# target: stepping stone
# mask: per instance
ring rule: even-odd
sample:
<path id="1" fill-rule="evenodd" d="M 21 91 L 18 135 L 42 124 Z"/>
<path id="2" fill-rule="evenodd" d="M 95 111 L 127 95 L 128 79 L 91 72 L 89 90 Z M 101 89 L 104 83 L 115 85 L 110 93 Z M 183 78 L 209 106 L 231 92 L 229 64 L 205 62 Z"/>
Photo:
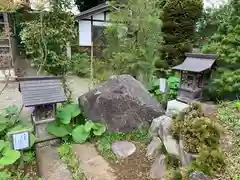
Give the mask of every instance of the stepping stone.
<path id="1" fill-rule="evenodd" d="M 44 180 L 73 180 L 71 173 L 68 169 L 67 165 L 61 160 L 57 151 L 57 147 L 52 146 L 42 147 L 38 147 L 37 145 L 36 150 L 36 158 L 39 171 L 39 173 Z"/>
<path id="2" fill-rule="evenodd" d="M 88 180 L 115 180 L 116 178 L 114 175 L 113 170 L 105 159 L 101 156 L 98 153 L 93 145 L 89 143 L 85 143 L 83 144 L 74 144 L 73 146 L 73 150 L 76 154 L 79 164 L 80 169 L 84 172 L 85 175 Z"/>
<path id="3" fill-rule="evenodd" d="M 164 169 L 165 171 L 164 163 L 165 165 L 164 161 L 165 157 L 164 155 L 161 155 L 157 158 L 156 159 L 151 168 L 150 173 L 150 177 L 154 179 L 163 179 L 164 177 Z"/>
<path id="4" fill-rule="evenodd" d="M 118 142 L 114 142 L 112 145 L 112 150 L 115 155 L 119 158 L 125 158 L 131 155 L 136 151 L 136 147 L 133 143 L 126 141 L 116 141 Z"/>

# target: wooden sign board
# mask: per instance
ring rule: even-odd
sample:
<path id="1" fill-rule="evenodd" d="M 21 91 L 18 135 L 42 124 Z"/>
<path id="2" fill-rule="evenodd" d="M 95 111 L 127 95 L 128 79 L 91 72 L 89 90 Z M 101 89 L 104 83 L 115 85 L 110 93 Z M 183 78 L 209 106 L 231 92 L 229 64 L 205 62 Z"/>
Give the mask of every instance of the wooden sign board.
<path id="1" fill-rule="evenodd" d="M 10 135 L 12 140 L 12 146 L 14 150 L 21 150 L 28 149 L 30 146 L 30 130 L 23 130 L 21 131 L 11 132 L 7 134 Z"/>
<path id="2" fill-rule="evenodd" d="M 166 93 L 167 89 L 167 79 L 163 78 L 160 78 L 159 84 L 160 92 L 165 93 Z"/>

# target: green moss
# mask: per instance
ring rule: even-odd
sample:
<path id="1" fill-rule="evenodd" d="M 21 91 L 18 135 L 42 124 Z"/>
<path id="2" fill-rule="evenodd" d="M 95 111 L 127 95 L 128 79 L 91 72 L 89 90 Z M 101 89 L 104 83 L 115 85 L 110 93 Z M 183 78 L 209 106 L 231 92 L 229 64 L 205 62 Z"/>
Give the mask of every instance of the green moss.
<path id="1" fill-rule="evenodd" d="M 68 143 L 64 143 L 58 148 L 58 152 L 60 156 L 62 161 L 68 166 L 72 173 L 73 179 L 75 180 L 79 180 L 79 179 L 83 180 L 87 180 L 84 173 L 83 173 L 79 167 L 77 158 L 72 149 L 72 144 Z"/>

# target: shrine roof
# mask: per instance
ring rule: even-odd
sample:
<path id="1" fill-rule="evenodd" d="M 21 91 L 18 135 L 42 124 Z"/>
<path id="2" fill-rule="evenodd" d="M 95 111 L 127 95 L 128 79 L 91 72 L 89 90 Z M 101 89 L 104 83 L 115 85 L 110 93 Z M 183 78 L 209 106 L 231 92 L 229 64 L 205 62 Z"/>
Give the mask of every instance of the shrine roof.
<path id="1" fill-rule="evenodd" d="M 24 77 L 18 78 L 15 80 L 19 81 L 19 89 L 22 95 L 23 103 L 26 107 L 38 105 L 49 104 L 55 103 L 64 102 L 66 101 L 66 97 L 63 88 L 62 89 L 61 77 L 56 77 L 52 76 L 40 77 L 42 76 L 38 77 Z"/>
<path id="2" fill-rule="evenodd" d="M 185 53 L 186 57 L 185 61 L 181 64 L 174 67 L 172 69 L 183 71 L 196 72 L 202 72 L 206 70 L 211 69 L 215 62 L 217 58 L 218 57 L 214 54 L 205 54 L 189 53 Z"/>

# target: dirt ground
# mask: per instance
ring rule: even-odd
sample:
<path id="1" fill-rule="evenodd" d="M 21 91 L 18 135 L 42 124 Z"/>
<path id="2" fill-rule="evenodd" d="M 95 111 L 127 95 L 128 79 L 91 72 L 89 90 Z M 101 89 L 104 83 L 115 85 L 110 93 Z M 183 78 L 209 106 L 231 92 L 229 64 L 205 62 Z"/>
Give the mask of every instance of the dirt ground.
<path id="1" fill-rule="evenodd" d="M 136 146 L 136 152 L 132 155 L 125 159 L 119 160 L 117 161 L 109 160 L 109 162 L 111 166 L 115 171 L 115 172 L 117 179 L 118 180 L 152 180 L 149 175 L 151 166 L 153 164 L 153 160 L 148 160 L 148 158 L 146 156 L 146 144 L 142 144 L 138 142 L 134 142 L 134 143 Z"/>

